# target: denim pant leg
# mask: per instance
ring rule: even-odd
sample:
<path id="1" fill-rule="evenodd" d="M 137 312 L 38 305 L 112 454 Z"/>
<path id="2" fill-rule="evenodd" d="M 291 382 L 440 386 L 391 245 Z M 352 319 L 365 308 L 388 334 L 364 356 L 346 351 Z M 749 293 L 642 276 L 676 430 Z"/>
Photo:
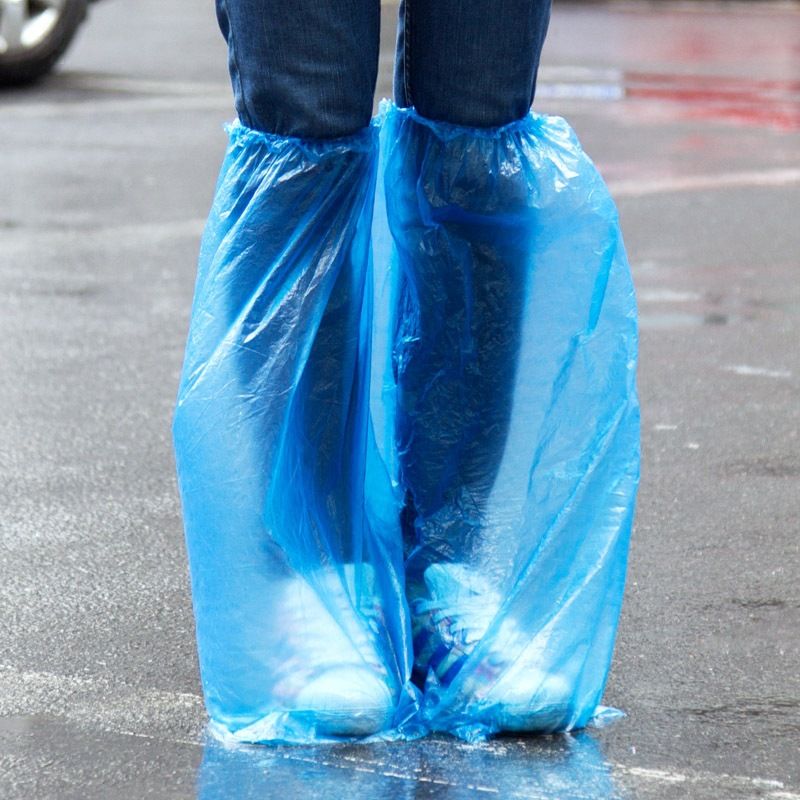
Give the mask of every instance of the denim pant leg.
<path id="1" fill-rule="evenodd" d="M 394 91 L 397 104 L 402 107 L 412 106 L 423 116 L 434 120 L 476 127 L 499 126 L 523 117 L 529 109 L 533 100 L 539 61 L 549 22 L 551 0 L 401 0 L 398 33 Z"/>
<path id="2" fill-rule="evenodd" d="M 526 181 L 522 175 L 495 173 L 489 159 L 484 174 L 475 165 L 440 163 L 441 175 L 474 174 L 469 187 L 454 181 L 467 195 L 438 197 L 442 213 L 436 220 L 443 236 L 459 242 L 465 256 L 456 270 L 434 250 L 418 249 L 408 261 L 408 286 L 412 286 L 422 328 L 417 346 L 406 355 L 398 386 L 396 429 L 402 481 L 407 491 L 403 525 L 407 553 L 415 549 L 421 568 L 447 551 L 453 561 L 477 560 L 486 535 L 484 513 L 495 483 L 506 446 L 517 374 L 525 292 L 530 264 L 510 247 L 499 249 L 492 244 L 498 220 L 525 206 Z M 395 96 L 398 106 L 412 106 L 424 118 L 474 128 L 492 128 L 517 120 L 527 115 L 534 95 L 539 59 L 549 20 L 550 0 L 402 0 L 395 77 Z M 443 307 L 449 320 L 464 319 L 471 345 L 454 346 L 450 338 L 427 328 L 440 318 Z M 493 214 L 486 208 L 467 225 L 443 210 L 476 204 L 485 191 L 499 203 Z M 440 183 L 428 164 L 406 164 L 407 178 L 424 191 Z M 461 508 L 458 526 L 449 525 L 444 546 L 439 521 L 451 508 Z M 429 135 L 420 127 L 417 134 L 423 140 Z"/>
<path id="3" fill-rule="evenodd" d="M 378 67 L 380 0 L 216 0 L 217 17 L 229 49 L 229 66 L 239 118 L 246 126 L 265 132 L 304 138 L 332 138 L 348 135 L 369 124 Z"/>
<path id="4" fill-rule="evenodd" d="M 318 534 L 339 561 L 360 561 L 356 516 L 360 512 L 351 492 L 352 477 L 348 470 L 359 463 L 363 433 L 361 420 L 352 415 L 362 383 L 359 342 L 368 246 L 357 251 L 344 268 L 340 263 L 352 245 L 354 228 L 345 217 L 337 217 L 338 228 L 318 230 L 319 209 L 303 210 L 318 185 L 329 180 L 330 197 L 372 196 L 377 139 L 369 128 L 377 67 L 380 0 L 217 0 L 218 19 L 229 46 L 229 61 L 237 111 L 243 126 L 266 134 L 277 152 L 309 149 L 326 155 L 309 165 L 276 156 L 272 169 L 285 171 L 278 178 L 268 170 L 243 177 L 266 206 L 271 219 L 285 221 L 285 231 L 279 225 L 257 232 L 251 244 L 254 274 L 237 284 L 244 297 L 230 291 L 228 315 L 235 320 L 269 265 L 291 264 L 300 243 L 312 253 L 302 270 L 312 275 L 330 260 L 321 282 L 339 269 L 338 278 L 326 289 L 323 284 L 304 290 L 324 307 L 318 320 L 306 310 L 282 322 L 285 335 L 297 336 L 309 348 L 302 375 L 283 385 L 275 378 L 276 390 L 294 391 L 291 446 L 280 449 L 282 459 L 306 479 L 282 489 L 287 508 L 294 508 L 288 499 L 294 489 L 305 491 L 313 484 L 316 504 L 314 523 Z M 249 347 L 230 356 L 237 362 L 240 375 L 258 374 L 269 357 Z M 253 442 L 268 443 L 270 431 L 250 418 Z M 295 520 L 274 519 L 271 526 L 279 531 L 297 528 Z M 277 332 L 273 309 L 268 306 L 260 310 Z M 249 232 L 236 229 L 234 238 L 244 243 Z M 323 242 L 334 248 L 326 254 Z"/>

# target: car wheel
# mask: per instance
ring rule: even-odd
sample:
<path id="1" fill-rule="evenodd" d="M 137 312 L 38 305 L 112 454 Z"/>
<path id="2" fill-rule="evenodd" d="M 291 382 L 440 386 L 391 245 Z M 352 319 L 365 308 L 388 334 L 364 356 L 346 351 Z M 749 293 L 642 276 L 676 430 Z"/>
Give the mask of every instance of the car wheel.
<path id="1" fill-rule="evenodd" d="M 87 0 L 0 0 L 0 85 L 12 85 L 30 82 L 46 74 L 63 54 L 69 45 L 86 14 Z"/>

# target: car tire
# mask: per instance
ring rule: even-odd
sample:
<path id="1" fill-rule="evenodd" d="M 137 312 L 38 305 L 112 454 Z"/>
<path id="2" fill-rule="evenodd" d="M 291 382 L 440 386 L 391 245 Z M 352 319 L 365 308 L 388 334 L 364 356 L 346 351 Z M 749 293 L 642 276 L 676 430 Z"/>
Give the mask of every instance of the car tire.
<path id="1" fill-rule="evenodd" d="M 51 17 L 47 20 L 46 33 L 28 43 L 18 43 L 14 48 L 9 48 L 4 40 L 0 42 L 0 51 L 5 48 L 6 52 L 0 52 L 0 86 L 20 85 L 32 82 L 48 73 L 65 52 L 86 15 L 87 9 L 87 0 L 64 0 L 57 12 L 57 18 Z M 35 17 L 37 13 L 50 13 L 45 4 L 35 0 L 26 0 L 22 4 L 29 19 Z M 0 15 L 6 13 L 3 8 L 4 3 L 0 0 Z"/>

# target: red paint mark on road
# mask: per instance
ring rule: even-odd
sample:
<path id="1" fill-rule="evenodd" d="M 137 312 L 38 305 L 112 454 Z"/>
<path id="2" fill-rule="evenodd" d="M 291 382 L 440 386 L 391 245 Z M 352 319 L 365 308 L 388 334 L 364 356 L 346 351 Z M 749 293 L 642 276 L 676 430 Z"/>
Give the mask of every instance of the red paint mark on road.
<path id="1" fill-rule="evenodd" d="M 678 75 L 638 72 L 624 72 L 625 97 L 630 99 L 673 103 L 682 118 L 728 121 L 741 124 L 772 128 L 784 131 L 800 131 L 800 81 L 788 80 L 764 80 L 729 77 Z"/>

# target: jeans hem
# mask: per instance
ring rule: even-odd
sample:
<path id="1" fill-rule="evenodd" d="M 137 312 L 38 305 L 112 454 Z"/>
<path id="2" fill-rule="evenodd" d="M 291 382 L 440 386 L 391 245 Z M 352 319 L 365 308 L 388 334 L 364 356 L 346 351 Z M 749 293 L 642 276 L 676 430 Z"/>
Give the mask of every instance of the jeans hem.
<path id="1" fill-rule="evenodd" d="M 225 125 L 225 130 L 231 138 L 246 143 L 260 143 L 272 147 L 283 147 L 290 145 L 301 147 L 317 152 L 338 148 L 371 150 L 376 142 L 377 130 L 377 117 L 373 117 L 370 124 L 353 133 L 338 137 L 302 137 L 275 133 L 261 130 L 248 125 L 240 117 Z"/>

